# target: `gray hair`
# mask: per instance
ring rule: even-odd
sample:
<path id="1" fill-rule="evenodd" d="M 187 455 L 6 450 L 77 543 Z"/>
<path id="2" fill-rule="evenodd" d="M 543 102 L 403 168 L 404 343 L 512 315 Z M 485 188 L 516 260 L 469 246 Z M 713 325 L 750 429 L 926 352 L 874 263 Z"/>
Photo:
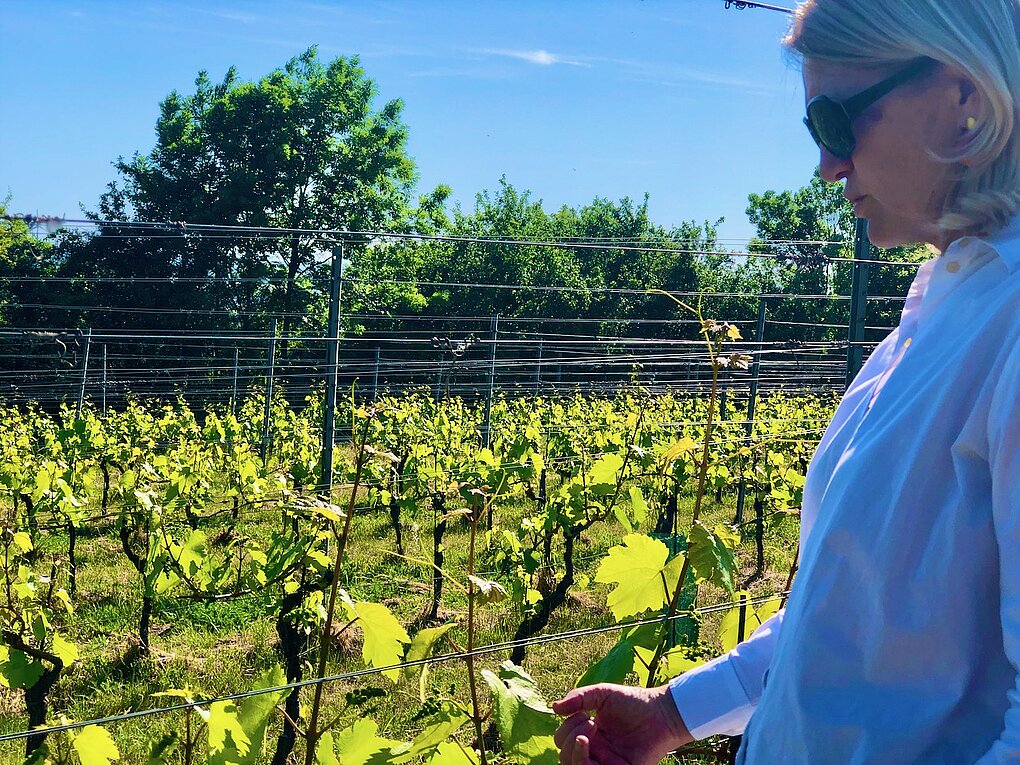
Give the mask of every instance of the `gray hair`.
<path id="1" fill-rule="evenodd" d="M 890 67 L 924 56 L 960 69 L 972 80 L 984 100 L 973 139 L 963 152 L 940 158 L 949 163 L 964 163 L 938 222 L 944 230 L 991 233 L 1005 225 L 1020 209 L 1020 38 L 1020 0 L 807 0 L 799 5 L 784 43 L 790 51 L 805 58 L 860 67 Z"/>

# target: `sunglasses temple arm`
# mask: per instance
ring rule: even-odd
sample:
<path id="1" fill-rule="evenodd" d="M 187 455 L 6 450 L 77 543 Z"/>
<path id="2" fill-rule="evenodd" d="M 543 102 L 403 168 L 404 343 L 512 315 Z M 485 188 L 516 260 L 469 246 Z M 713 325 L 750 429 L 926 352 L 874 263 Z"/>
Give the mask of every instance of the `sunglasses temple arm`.
<path id="1" fill-rule="evenodd" d="M 921 59 L 903 70 L 848 99 L 841 104 L 851 122 L 870 105 L 883 97 L 896 88 L 935 65 L 936 61 L 932 59 Z"/>

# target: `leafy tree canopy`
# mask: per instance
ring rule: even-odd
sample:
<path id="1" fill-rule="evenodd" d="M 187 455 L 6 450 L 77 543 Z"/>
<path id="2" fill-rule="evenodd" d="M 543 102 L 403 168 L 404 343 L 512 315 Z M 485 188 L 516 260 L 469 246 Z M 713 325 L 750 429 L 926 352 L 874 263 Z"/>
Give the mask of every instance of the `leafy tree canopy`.
<path id="1" fill-rule="evenodd" d="M 406 152 L 407 131 L 401 119 L 402 102 L 394 99 L 375 109 L 376 87 L 353 57 L 321 63 L 314 46 L 256 82 L 241 81 L 232 67 L 220 83 L 214 85 L 204 71 L 198 75 L 193 95 L 172 92 L 161 104 L 154 148 L 147 154 L 117 159 L 118 180 L 111 183 L 91 218 L 98 220 L 188 221 L 192 223 L 296 229 L 377 230 L 397 227 L 406 218 L 416 171 Z M 171 326 L 262 327 L 269 313 L 284 313 L 286 330 L 296 315 L 319 315 L 323 289 L 316 256 L 331 246 L 319 236 L 298 234 L 254 236 L 197 236 L 185 229 L 157 232 L 150 238 L 118 238 L 128 230 L 104 224 L 100 236 L 71 242 L 64 270 L 68 274 L 236 279 L 242 281 L 169 289 L 162 285 L 140 289 L 123 284 L 95 292 L 90 298 L 99 303 L 148 305 L 164 303 L 199 312 L 192 320 L 166 319 Z"/>
<path id="2" fill-rule="evenodd" d="M 18 281 L 22 278 L 32 279 L 52 275 L 51 245 L 34 237 L 26 223 L 20 220 L 7 220 L 2 217 L 6 214 L 6 206 L 0 203 L 0 326 L 45 326 L 42 318 L 45 310 L 34 307 L 47 302 L 43 295 L 51 291 L 41 283 Z"/>

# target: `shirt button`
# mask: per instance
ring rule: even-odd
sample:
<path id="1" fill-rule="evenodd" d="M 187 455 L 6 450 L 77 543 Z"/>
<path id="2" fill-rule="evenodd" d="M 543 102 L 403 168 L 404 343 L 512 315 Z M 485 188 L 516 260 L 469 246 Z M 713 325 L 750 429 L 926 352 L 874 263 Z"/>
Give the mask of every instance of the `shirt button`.
<path id="1" fill-rule="evenodd" d="M 961 267 L 959 262 L 954 260 L 950 260 L 946 265 L 946 270 L 950 273 L 955 273 L 959 272 Z"/>

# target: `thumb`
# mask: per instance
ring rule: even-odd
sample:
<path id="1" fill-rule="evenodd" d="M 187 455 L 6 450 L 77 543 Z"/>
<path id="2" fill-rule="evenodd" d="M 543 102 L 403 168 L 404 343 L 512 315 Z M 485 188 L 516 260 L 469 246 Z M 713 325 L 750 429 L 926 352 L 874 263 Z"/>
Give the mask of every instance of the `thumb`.
<path id="1" fill-rule="evenodd" d="M 565 717 L 580 712 L 589 712 L 596 711 L 603 703 L 608 694 L 609 686 L 594 685 L 574 689 L 569 692 L 561 699 L 552 702 L 551 707 L 556 714 Z"/>

